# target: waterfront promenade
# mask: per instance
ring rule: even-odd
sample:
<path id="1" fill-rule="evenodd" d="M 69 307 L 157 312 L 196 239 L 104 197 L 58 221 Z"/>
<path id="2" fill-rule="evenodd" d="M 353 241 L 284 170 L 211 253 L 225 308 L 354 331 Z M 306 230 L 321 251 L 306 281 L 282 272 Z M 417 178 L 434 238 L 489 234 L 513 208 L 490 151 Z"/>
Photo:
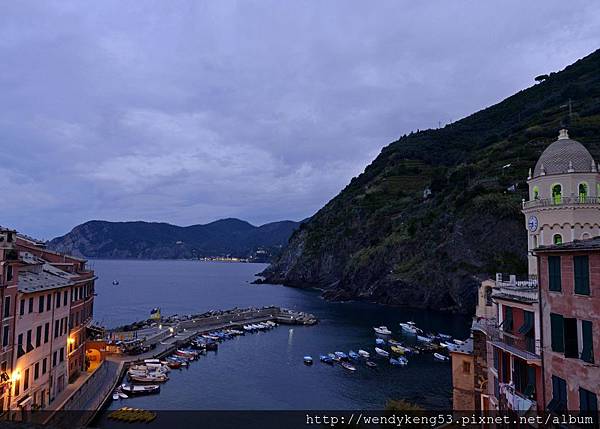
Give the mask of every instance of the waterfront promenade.
<path id="1" fill-rule="evenodd" d="M 130 364 L 144 359 L 161 358 L 170 354 L 179 347 L 183 346 L 195 337 L 206 332 L 228 328 L 238 328 L 245 324 L 250 324 L 271 321 L 281 324 L 296 325 L 308 325 L 316 323 L 318 319 L 308 314 L 270 306 L 261 308 L 237 309 L 207 313 L 182 320 L 173 320 L 132 331 L 111 332 L 112 336 L 126 333 L 143 341 L 144 345 L 151 347 L 150 351 L 133 356 L 121 353 L 110 353 L 92 373 L 82 374 L 78 380 L 67 388 L 60 398 L 55 399 L 55 411 L 43 413 L 43 419 L 33 419 L 60 427 L 84 426 L 94 419 L 96 415 L 111 399 L 111 394 L 118 385 Z"/>

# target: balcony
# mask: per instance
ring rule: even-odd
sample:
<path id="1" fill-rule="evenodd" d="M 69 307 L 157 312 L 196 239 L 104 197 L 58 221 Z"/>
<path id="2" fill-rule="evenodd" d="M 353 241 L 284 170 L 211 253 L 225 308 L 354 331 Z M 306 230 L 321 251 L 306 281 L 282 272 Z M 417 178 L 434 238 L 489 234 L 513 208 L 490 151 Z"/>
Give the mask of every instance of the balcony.
<path id="1" fill-rule="evenodd" d="M 501 403 L 505 405 L 510 409 L 523 415 L 530 411 L 535 411 L 537 408 L 537 403 L 529 397 L 517 390 L 512 383 L 510 384 L 501 383 L 499 387 Z"/>
<path id="2" fill-rule="evenodd" d="M 487 325 L 485 330 L 492 344 L 497 347 L 523 359 L 529 362 L 540 363 L 541 357 L 536 352 L 540 347 L 540 343 L 533 338 L 523 334 L 506 332 L 497 326 L 491 326 Z"/>
<path id="3" fill-rule="evenodd" d="M 563 196 L 564 197 L 559 197 L 544 199 L 536 199 L 529 201 L 524 201 L 521 208 L 525 209 L 543 207 L 572 206 L 600 206 L 600 197 L 595 197 L 573 196 L 569 197 Z"/>

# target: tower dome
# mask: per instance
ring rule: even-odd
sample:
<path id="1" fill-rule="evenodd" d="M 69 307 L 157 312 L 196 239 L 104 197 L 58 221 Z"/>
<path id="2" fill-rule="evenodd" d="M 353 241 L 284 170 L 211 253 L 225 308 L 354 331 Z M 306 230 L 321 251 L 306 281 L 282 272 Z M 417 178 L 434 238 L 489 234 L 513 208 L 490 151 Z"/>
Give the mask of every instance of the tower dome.
<path id="1" fill-rule="evenodd" d="M 534 170 L 533 177 L 545 175 L 575 172 L 588 172 L 595 171 L 596 169 L 594 160 L 590 153 L 582 144 L 577 141 L 570 139 L 566 129 L 561 129 L 559 135 L 558 140 L 549 145 L 544 151 L 537 162 Z"/>

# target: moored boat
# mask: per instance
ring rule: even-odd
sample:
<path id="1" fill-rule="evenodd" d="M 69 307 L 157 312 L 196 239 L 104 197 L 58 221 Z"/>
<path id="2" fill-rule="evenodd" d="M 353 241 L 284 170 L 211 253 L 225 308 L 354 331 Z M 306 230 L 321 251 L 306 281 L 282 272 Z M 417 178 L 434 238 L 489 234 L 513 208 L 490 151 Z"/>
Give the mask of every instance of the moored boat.
<path id="1" fill-rule="evenodd" d="M 320 361 L 327 364 L 333 364 L 333 360 L 330 356 L 326 355 L 320 355 Z"/>
<path id="2" fill-rule="evenodd" d="M 431 343 L 432 342 L 432 338 L 426 336 L 418 335 L 416 336 L 417 340 L 423 342 L 427 343 Z"/>
<path id="3" fill-rule="evenodd" d="M 392 352 L 396 353 L 397 354 L 404 354 L 406 350 L 401 346 L 391 346 L 390 348 Z"/>
<path id="4" fill-rule="evenodd" d="M 373 328 L 376 333 L 382 335 L 389 335 L 393 333 L 385 326 L 381 326 L 379 327 L 375 327 Z"/>
<path id="5" fill-rule="evenodd" d="M 402 330 L 408 333 L 415 334 L 419 333 L 420 331 L 416 326 L 414 322 L 408 321 L 410 322 L 403 322 L 399 324 L 401 326 Z"/>
<path id="6" fill-rule="evenodd" d="M 157 383 L 166 382 L 169 378 L 165 375 L 145 375 L 129 374 L 129 379 L 134 382 L 141 383 Z"/>
<path id="7" fill-rule="evenodd" d="M 437 352 L 433 354 L 434 358 L 441 361 L 445 361 L 449 360 L 449 357 L 446 356 L 438 353 Z"/>
<path id="8" fill-rule="evenodd" d="M 345 353 L 340 351 L 336 351 L 335 353 L 336 357 L 341 360 L 347 360 L 348 358 L 348 357 Z"/>
<path id="9" fill-rule="evenodd" d="M 380 338 L 376 338 L 376 341 L 375 341 L 377 345 L 385 345 L 385 340 L 384 340 Z"/>
<path id="10" fill-rule="evenodd" d="M 375 350 L 375 352 L 379 355 L 384 357 L 388 357 L 390 353 L 382 349 L 376 347 Z"/>
<path id="11" fill-rule="evenodd" d="M 313 358 L 310 356 L 304 356 L 303 360 L 306 365 L 312 365 L 313 363 Z"/>
<path id="12" fill-rule="evenodd" d="M 369 367 L 373 368 L 377 367 L 377 364 L 375 362 L 371 361 L 367 361 L 366 364 Z"/>
<path id="13" fill-rule="evenodd" d="M 360 349 L 359 348 L 358 354 L 363 357 L 365 358 L 369 358 L 370 357 L 370 353 L 364 350 Z"/>
<path id="14" fill-rule="evenodd" d="M 359 355 L 355 352 L 351 350 L 348 354 L 349 358 L 356 360 L 359 358 Z"/>
<path id="15" fill-rule="evenodd" d="M 347 362 L 342 362 L 341 365 L 346 369 L 350 371 L 356 371 L 356 367 L 351 364 Z"/>
<path id="16" fill-rule="evenodd" d="M 160 392 L 160 385 L 143 385 L 145 386 L 121 384 L 121 390 L 125 393 L 130 396 L 147 395 L 152 394 L 156 394 Z"/>

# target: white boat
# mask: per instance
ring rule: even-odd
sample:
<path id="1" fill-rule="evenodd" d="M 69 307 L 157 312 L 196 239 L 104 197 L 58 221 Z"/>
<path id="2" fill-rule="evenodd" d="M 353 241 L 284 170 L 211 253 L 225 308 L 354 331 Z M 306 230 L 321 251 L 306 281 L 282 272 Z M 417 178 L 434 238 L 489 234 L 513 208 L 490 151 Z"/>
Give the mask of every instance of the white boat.
<path id="1" fill-rule="evenodd" d="M 441 333 L 438 333 L 438 336 L 443 339 L 450 340 L 453 338 L 449 335 Z"/>
<path id="2" fill-rule="evenodd" d="M 113 400 L 117 400 L 119 399 L 119 395 L 116 391 L 112 396 Z"/>
<path id="3" fill-rule="evenodd" d="M 147 385 L 143 386 L 135 385 L 131 385 L 121 384 L 121 390 L 130 395 L 142 395 L 155 394 L 160 392 L 160 385 Z"/>
<path id="4" fill-rule="evenodd" d="M 389 357 L 389 352 L 386 351 L 382 349 L 375 347 L 375 352 L 381 356 L 385 357 Z"/>
<path id="5" fill-rule="evenodd" d="M 442 361 L 446 361 L 449 360 L 449 357 L 442 355 L 438 353 L 434 353 L 433 355 L 435 359 Z"/>
<path id="6" fill-rule="evenodd" d="M 368 358 L 370 357 L 370 353 L 364 350 L 360 349 L 359 348 L 358 353 L 359 355 L 363 357 Z"/>
<path id="7" fill-rule="evenodd" d="M 378 334 L 385 335 L 389 335 L 393 333 L 385 326 L 381 326 L 379 327 L 375 327 L 373 328 L 376 333 Z"/>
<path id="8" fill-rule="evenodd" d="M 413 334 L 417 334 L 421 331 L 415 326 L 414 322 L 404 322 L 406 323 L 401 323 L 399 324 L 403 330 L 404 331 Z"/>
<path id="9" fill-rule="evenodd" d="M 123 392 L 119 391 L 118 394 L 118 395 L 121 399 L 125 399 L 129 398 L 129 396 Z"/>
<path id="10" fill-rule="evenodd" d="M 419 335 L 417 335 L 417 340 L 422 342 L 431 343 L 432 341 L 432 339 L 428 337 Z"/>

